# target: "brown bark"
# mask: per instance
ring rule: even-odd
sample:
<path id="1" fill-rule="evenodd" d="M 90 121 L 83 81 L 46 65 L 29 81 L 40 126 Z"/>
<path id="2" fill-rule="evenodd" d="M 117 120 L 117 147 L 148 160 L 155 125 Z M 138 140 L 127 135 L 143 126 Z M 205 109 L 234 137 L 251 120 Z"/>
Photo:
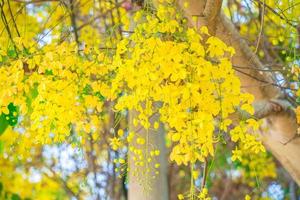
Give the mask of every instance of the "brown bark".
<path id="1" fill-rule="evenodd" d="M 178 5 L 183 8 L 184 2 L 188 2 L 190 6 L 186 9 L 183 9 L 186 16 L 191 26 L 195 26 L 199 27 L 204 25 L 208 26 L 210 33 L 217 36 L 227 44 L 235 48 L 236 53 L 232 60 L 233 66 L 238 66 L 243 69 L 235 72 L 240 78 L 242 85 L 243 91 L 253 94 L 255 98 L 254 104 L 257 117 L 264 118 L 264 121 L 261 133 L 261 139 L 266 146 L 281 163 L 290 174 L 296 182 L 300 185 L 300 155 L 300 140 L 297 136 L 297 125 L 295 115 L 293 111 L 283 96 L 279 87 L 276 87 L 275 80 L 271 73 L 256 69 L 263 69 L 263 65 L 255 54 L 251 50 L 245 41 L 242 39 L 232 23 L 220 10 L 221 0 L 179 0 Z M 129 200 L 134 200 L 147 199 L 152 200 L 168 199 L 165 166 L 160 176 L 150 184 L 154 186 L 150 196 L 144 197 L 143 190 L 134 177 L 130 174 L 129 193 Z M 161 146 L 164 138 L 158 136 L 163 134 L 155 134 L 151 133 L 153 141 L 160 143 Z M 197 24 L 192 20 L 193 16 L 198 16 Z M 164 158 L 160 158 L 162 164 L 167 162 Z"/>
<path id="2" fill-rule="evenodd" d="M 215 35 L 225 42 L 226 44 L 234 47 L 236 52 L 232 60 L 233 65 L 241 67 L 243 69 L 236 73 L 240 78 L 242 85 L 243 91 L 254 95 L 256 104 L 262 102 L 267 106 L 272 106 L 274 100 L 279 102 L 280 109 L 268 109 L 272 112 L 265 113 L 264 123 L 261 130 L 262 140 L 266 146 L 281 163 L 299 185 L 300 183 L 300 155 L 300 140 L 297 136 L 297 125 L 295 115 L 291 108 L 287 106 L 287 102 L 284 98 L 280 90 L 280 88 L 275 86 L 274 78 L 271 73 L 260 71 L 256 69 L 263 69 L 263 65 L 255 54 L 251 50 L 245 41 L 241 37 L 230 20 L 221 12 L 217 17 L 212 25 L 216 27 Z M 213 8 L 208 8 L 205 6 L 216 6 L 210 2 L 215 1 L 215 0 L 200 1 L 194 0 L 187 0 L 190 4 L 189 8 L 185 9 L 185 14 L 189 21 L 191 26 L 195 26 L 199 27 L 203 25 L 211 26 L 210 21 L 205 15 L 204 11 Z M 192 16 L 196 16 L 200 16 L 197 24 L 193 23 Z M 260 112 L 264 110 L 265 106 L 255 109 Z M 181 6 L 185 0 L 179 3 Z M 258 87 L 248 87 L 253 85 Z"/>

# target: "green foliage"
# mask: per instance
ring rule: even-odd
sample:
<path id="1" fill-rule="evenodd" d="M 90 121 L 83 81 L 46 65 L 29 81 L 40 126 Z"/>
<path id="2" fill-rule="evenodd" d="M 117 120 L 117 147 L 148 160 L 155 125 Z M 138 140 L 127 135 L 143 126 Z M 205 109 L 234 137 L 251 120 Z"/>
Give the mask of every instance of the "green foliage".
<path id="1" fill-rule="evenodd" d="M 0 117 L 0 135 L 2 135 L 8 126 L 9 124 L 5 117 L 5 114 L 1 114 Z"/>
<path id="2" fill-rule="evenodd" d="M 12 103 L 11 102 L 8 106 L 9 113 L 7 114 L 2 113 L 0 116 L 0 135 L 2 135 L 8 126 L 15 126 L 18 122 L 18 107 L 16 106 Z"/>
<path id="3" fill-rule="evenodd" d="M 21 200 L 20 196 L 19 195 L 14 193 L 13 195 L 12 193 L 11 200 Z"/>

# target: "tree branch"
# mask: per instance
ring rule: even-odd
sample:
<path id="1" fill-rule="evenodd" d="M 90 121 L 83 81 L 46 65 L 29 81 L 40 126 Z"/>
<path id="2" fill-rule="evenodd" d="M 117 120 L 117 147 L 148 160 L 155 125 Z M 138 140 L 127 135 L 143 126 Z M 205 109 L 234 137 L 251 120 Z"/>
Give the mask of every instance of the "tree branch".
<path id="1" fill-rule="evenodd" d="M 201 189 L 205 188 L 206 182 L 208 171 L 208 163 L 207 158 L 205 158 L 204 165 L 203 176 Z"/>
<path id="2" fill-rule="evenodd" d="M 210 31 L 210 34 L 215 35 L 216 29 L 216 21 L 218 16 L 219 16 L 222 5 L 222 0 L 207 0 L 206 5 L 205 3 L 205 8 L 203 12 L 203 15 L 206 17 L 208 25 L 207 23 L 207 25 Z"/>
<path id="3" fill-rule="evenodd" d="M 78 48 L 80 44 L 79 40 L 78 29 L 76 21 L 75 9 L 74 5 L 73 0 L 70 0 L 70 14 L 72 26 L 75 39 L 75 40 L 76 41 Z"/>

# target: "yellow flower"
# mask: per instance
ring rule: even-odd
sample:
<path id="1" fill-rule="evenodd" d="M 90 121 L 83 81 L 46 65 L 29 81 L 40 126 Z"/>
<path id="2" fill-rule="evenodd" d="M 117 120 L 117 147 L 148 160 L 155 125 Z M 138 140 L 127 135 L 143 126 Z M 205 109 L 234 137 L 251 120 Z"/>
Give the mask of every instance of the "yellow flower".
<path id="1" fill-rule="evenodd" d="M 233 154 L 231 158 L 232 162 L 233 161 L 237 160 L 242 161 L 242 156 L 241 158 L 242 154 L 242 151 L 237 149 L 237 148 L 236 146 L 235 150 L 232 150 L 232 154 Z"/>
<path id="2" fill-rule="evenodd" d="M 110 141 L 110 146 L 111 146 L 113 150 L 118 150 L 121 146 L 121 142 L 119 138 L 115 137 L 113 138 L 111 138 Z"/>
<path id="3" fill-rule="evenodd" d="M 139 138 L 138 137 L 136 141 L 137 143 L 138 144 L 142 145 L 145 144 L 145 139 L 140 137 Z"/>
<path id="4" fill-rule="evenodd" d="M 177 197 L 179 200 L 183 200 L 184 198 L 185 197 L 181 194 L 178 194 Z"/>
<path id="5" fill-rule="evenodd" d="M 124 131 L 121 129 L 119 129 L 117 133 L 119 137 L 122 137 L 124 135 Z"/>

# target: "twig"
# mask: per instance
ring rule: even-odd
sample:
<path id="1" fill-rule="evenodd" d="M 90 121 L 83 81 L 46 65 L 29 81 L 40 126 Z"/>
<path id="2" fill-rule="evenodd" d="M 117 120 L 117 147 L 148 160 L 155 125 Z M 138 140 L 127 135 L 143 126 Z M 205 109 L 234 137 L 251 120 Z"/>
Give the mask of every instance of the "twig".
<path id="1" fill-rule="evenodd" d="M 269 84 L 276 87 L 283 89 L 287 89 L 295 91 L 298 91 L 295 89 L 291 88 L 279 85 L 279 84 L 274 83 L 266 81 L 262 79 L 257 78 L 257 77 L 242 71 L 243 70 L 239 70 L 235 68 L 236 71 L 248 76 L 258 81 Z"/>
<path id="2" fill-rule="evenodd" d="M 74 10 L 75 10 L 73 2 L 73 0 L 68 1 L 70 2 L 70 15 L 72 26 L 75 39 L 76 42 L 78 47 L 80 46 L 78 31 L 78 29 L 76 21 L 76 16 Z"/>
<path id="3" fill-rule="evenodd" d="M 204 165 L 204 167 L 203 176 L 201 189 L 205 188 L 206 182 L 208 171 L 208 165 L 207 158 L 205 158 Z"/>
<path id="4" fill-rule="evenodd" d="M 260 26 L 260 30 L 256 46 L 254 53 L 255 54 L 256 54 L 259 46 L 263 30 L 264 21 L 265 7 L 265 0 L 263 2 L 262 13 Z"/>
<path id="5" fill-rule="evenodd" d="M 281 19 L 285 21 L 286 23 L 295 28 L 296 28 L 298 27 L 294 24 L 290 22 L 291 21 L 281 15 L 271 7 L 267 4 L 265 4 L 266 9 L 267 8 Z M 263 5 L 263 2 L 260 0 L 250 0 L 253 2 L 255 1 L 260 4 Z"/>
<path id="6" fill-rule="evenodd" d="M 1 14 L 1 18 L 7 32 L 11 42 L 13 43 L 14 48 L 17 55 L 18 58 L 18 56 L 17 47 L 13 39 L 11 31 L 9 27 L 7 19 L 5 15 L 4 8 L 3 9 L 5 2 L 4 4 L 4 0 L 1 0 L 0 4 Z"/>

